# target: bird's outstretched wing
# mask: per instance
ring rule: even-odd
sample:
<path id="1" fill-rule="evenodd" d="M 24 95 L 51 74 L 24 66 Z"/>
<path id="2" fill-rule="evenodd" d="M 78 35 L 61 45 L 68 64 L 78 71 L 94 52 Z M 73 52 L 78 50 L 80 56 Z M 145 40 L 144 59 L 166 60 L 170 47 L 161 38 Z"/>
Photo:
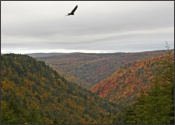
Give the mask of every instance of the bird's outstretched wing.
<path id="1" fill-rule="evenodd" d="M 78 7 L 78 5 L 74 6 L 76 7 L 71 11 L 71 14 L 75 14 L 74 13 Z"/>

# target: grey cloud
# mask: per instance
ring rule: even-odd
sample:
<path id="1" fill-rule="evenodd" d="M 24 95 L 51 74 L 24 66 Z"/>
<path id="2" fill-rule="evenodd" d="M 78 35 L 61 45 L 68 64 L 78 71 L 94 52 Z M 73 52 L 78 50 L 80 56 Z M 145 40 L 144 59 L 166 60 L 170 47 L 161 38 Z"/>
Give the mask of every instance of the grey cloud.
<path id="1" fill-rule="evenodd" d="M 7 43 L 17 43 L 10 45 L 16 47 L 16 45 L 25 47 L 30 48 L 34 45 L 33 49 L 41 48 L 44 49 L 50 48 L 69 49 L 88 49 L 105 50 L 115 49 L 119 47 L 124 49 L 126 45 L 130 45 L 132 43 L 130 47 L 133 51 L 142 46 L 143 42 L 149 41 L 155 49 L 159 48 L 162 49 L 161 46 L 157 47 L 152 44 L 159 44 L 165 40 L 174 41 L 174 5 L 172 1 L 129 1 L 102 1 L 98 2 L 90 1 L 71 1 L 67 2 L 61 1 L 62 2 L 56 1 L 41 1 L 15 2 L 9 1 L 7 2 L 3 1 L 1 5 L 2 7 L 1 11 L 2 15 L 1 20 L 1 25 L 2 45 L 6 45 L 5 48 L 7 47 Z M 79 6 L 74 16 L 67 17 L 66 15 L 77 3 Z M 150 48 L 147 43 L 145 47 Z"/>

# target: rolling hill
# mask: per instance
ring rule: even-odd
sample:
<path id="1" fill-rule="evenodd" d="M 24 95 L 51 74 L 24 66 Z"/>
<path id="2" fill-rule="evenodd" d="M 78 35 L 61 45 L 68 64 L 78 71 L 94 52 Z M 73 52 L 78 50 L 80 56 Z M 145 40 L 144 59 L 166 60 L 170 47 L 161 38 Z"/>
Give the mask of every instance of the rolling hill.
<path id="1" fill-rule="evenodd" d="M 61 54 L 49 56 L 41 56 L 37 54 L 37 56 L 34 54 L 29 54 L 29 55 L 34 57 L 38 60 L 41 60 L 53 68 L 65 74 L 69 74 L 82 81 L 79 85 L 88 88 L 92 87 L 97 83 L 108 77 L 112 74 L 121 66 L 128 63 L 136 60 L 141 59 L 147 58 L 152 56 L 161 55 L 163 51 L 152 51 L 148 52 L 128 53 L 117 53 L 99 54 L 88 53 L 90 54 L 83 53 L 75 53 Z M 73 81 L 76 79 L 70 79 Z"/>
<path id="2" fill-rule="evenodd" d="M 113 123 L 118 124 L 147 123 L 173 123 L 174 120 L 172 111 L 174 111 L 172 103 L 174 99 L 173 93 L 174 69 L 174 50 L 172 50 L 172 55 L 168 58 L 162 54 L 162 51 L 154 53 L 147 52 L 143 53 L 139 53 L 140 57 L 139 58 L 138 53 L 126 54 L 123 58 L 123 56 L 118 53 L 123 60 L 132 59 L 129 61 L 123 62 L 112 75 L 99 82 L 89 90 L 88 90 L 80 85 L 82 83 L 73 83 L 78 80 L 69 74 L 62 73 L 61 75 L 57 72 L 61 72 L 59 69 L 55 70 L 50 66 L 42 61 L 38 61 L 30 56 L 14 54 L 7 54 L 1 55 L 1 63 L 2 67 L 1 76 L 2 74 L 1 80 L 2 84 L 1 89 L 1 97 L 2 115 L 1 122 L 4 124 L 76 124 L 108 124 Z M 38 60 L 51 58 L 55 63 L 55 58 L 63 58 L 67 57 L 67 62 L 73 60 L 77 63 L 81 64 L 87 55 L 86 62 L 93 61 L 98 61 L 97 65 L 102 63 L 100 60 L 112 55 L 110 54 L 87 54 L 76 53 L 72 54 L 65 54 L 67 55 L 60 54 L 55 57 L 55 54 L 42 57 L 37 57 Z M 69 81 L 64 78 L 63 75 L 70 78 Z M 141 111 L 145 113 L 140 116 Z M 132 56 L 127 58 L 126 55 Z M 75 79 L 72 82 L 70 79 Z M 157 112 L 159 108 L 161 111 Z M 166 107 L 165 111 L 162 110 Z M 118 54 L 114 54 L 114 57 Z M 77 58 L 81 55 L 81 58 Z M 72 63 L 68 64 L 72 66 Z M 148 120 L 155 117 L 149 121 Z"/>
<path id="3" fill-rule="evenodd" d="M 110 76 L 104 80 L 100 82 L 93 87 L 91 89 L 92 92 L 96 93 L 99 97 L 104 98 L 116 103 L 121 106 L 125 106 L 133 102 L 134 102 L 134 100 L 138 98 L 142 92 L 146 92 L 149 91 L 152 85 L 150 81 L 154 78 L 155 73 L 159 70 L 163 70 L 162 71 L 164 70 L 157 66 L 159 62 L 164 61 L 162 60 L 166 61 L 166 56 L 162 55 L 163 56 L 157 56 L 146 59 L 140 60 L 135 61 L 127 64 L 121 67 L 114 73 Z M 173 54 L 172 53 L 172 57 L 170 61 L 174 61 Z"/>
<path id="4" fill-rule="evenodd" d="M 116 113 L 117 105 L 106 100 L 101 99 L 93 93 L 73 83 L 68 82 L 65 78 L 61 76 L 54 70 L 41 61 L 38 61 L 31 57 L 25 55 L 9 54 L 1 55 L 2 73 L 1 71 L 2 86 L 1 90 L 2 94 L 1 98 L 2 114 L 1 122 L 4 124 L 22 124 L 26 123 L 31 124 L 82 124 L 105 123 L 112 123 L 108 116 Z"/>

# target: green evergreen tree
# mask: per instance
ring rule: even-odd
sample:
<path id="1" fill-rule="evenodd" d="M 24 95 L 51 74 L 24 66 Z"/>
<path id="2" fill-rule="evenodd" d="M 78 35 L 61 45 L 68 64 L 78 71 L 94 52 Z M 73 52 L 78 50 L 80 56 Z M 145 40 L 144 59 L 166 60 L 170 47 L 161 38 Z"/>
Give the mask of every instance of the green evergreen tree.
<path id="1" fill-rule="evenodd" d="M 132 109 L 127 109 L 125 113 L 126 117 L 125 117 L 123 122 L 129 124 L 173 124 L 174 122 L 174 57 L 172 53 L 174 51 L 168 51 L 165 55 L 164 59 L 160 62 L 157 65 L 157 73 L 156 75 L 151 81 L 153 85 L 151 90 L 147 93 L 143 93 L 133 105 Z"/>

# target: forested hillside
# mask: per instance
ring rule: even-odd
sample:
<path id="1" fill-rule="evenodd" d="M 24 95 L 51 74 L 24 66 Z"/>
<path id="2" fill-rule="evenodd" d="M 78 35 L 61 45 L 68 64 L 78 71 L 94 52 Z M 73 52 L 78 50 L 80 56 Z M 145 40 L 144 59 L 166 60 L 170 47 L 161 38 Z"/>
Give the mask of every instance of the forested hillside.
<path id="1" fill-rule="evenodd" d="M 1 95 L 2 116 L 1 120 L 3 124 L 65 124 L 137 124 L 174 124 L 174 49 L 165 53 L 157 53 L 157 57 L 152 53 L 149 55 L 144 53 L 138 60 L 134 61 L 134 59 L 138 59 L 138 55 L 132 54 L 128 58 L 132 60 L 131 62 L 127 61 L 110 76 L 97 84 L 90 91 L 78 85 L 71 81 L 72 77 L 68 81 L 63 77 L 64 73 L 58 74 L 59 71 L 53 69 L 42 61 L 38 61 L 31 57 L 26 55 L 8 54 L 1 55 L 1 63 L 2 67 L 1 76 L 2 88 L 1 86 L 2 97 Z M 83 59 L 88 55 L 80 54 L 82 61 L 79 62 L 77 58 L 75 58 L 75 62 L 84 64 Z M 91 61 L 95 61 L 96 55 L 93 59 L 91 53 L 85 62 L 88 62 L 91 56 Z M 69 59 L 74 59 L 73 55 L 68 54 L 67 59 L 71 62 Z M 100 53 L 98 60 L 108 56 L 104 53 L 103 57 Z M 42 58 L 43 59 L 49 58 L 55 60 L 55 57 Z M 59 55 L 60 59 L 62 58 L 63 55 Z M 101 63 L 96 60 L 99 64 Z M 72 58 L 68 57 L 72 56 Z"/>
<path id="2" fill-rule="evenodd" d="M 118 53 L 98 54 L 91 54 L 79 53 L 61 54 L 49 56 L 47 54 L 47 57 L 43 57 L 43 53 L 40 57 L 37 53 L 37 58 L 35 54 L 30 54 L 30 56 L 32 56 L 39 60 L 45 61 L 46 63 L 47 64 L 53 68 L 57 69 L 65 74 L 67 74 L 66 73 L 75 77 L 82 81 L 82 83 L 78 85 L 80 85 L 88 88 L 94 86 L 95 84 L 108 77 L 112 74 L 121 66 L 128 63 L 136 60 L 141 59 L 147 58 L 153 56 L 161 55 L 163 51 L 152 51 L 148 52 L 128 53 Z M 86 85 L 89 84 L 88 86 Z M 83 82 L 84 80 L 84 84 Z"/>
<path id="3" fill-rule="evenodd" d="M 121 106 L 126 106 L 126 104 L 130 104 L 131 103 L 140 96 L 141 91 L 145 92 L 149 91 L 152 85 L 154 85 L 149 81 L 153 79 L 157 70 L 164 70 L 164 67 L 162 66 L 157 66 L 159 62 L 163 61 L 167 59 L 166 56 L 155 56 L 157 57 L 152 57 L 147 59 L 139 60 L 129 63 L 119 68 L 116 72 L 106 79 L 100 82 L 93 87 L 91 89 L 92 92 L 96 93 L 99 97 L 104 98 L 116 103 Z M 172 59 L 168 61 L 173 61 L 173 58 L 170 58 Z M 171 57 L 173 57 L 173 54 L 171 54 Z"/>
<path id="4" fill-rule="evenodd" d="M 116 118 L 113 123 L 124 124 L 122 123 L 129 124 L 175 124 L 174 121 L 174 52 L 170 51 L 162 58 L 165 58 L 157 63 L 157 67 L 159 67 L 156 72 L 153 78 L 149 81 L 152 85 L 151 89 L 149 91 L 145 92 L 146 91 L 141 91 L 141 93 L 140 97 L 135 100 L 134 103 L 127 107 L 116 115 Z"/>
<path id="5" fill-rule="evenodd" d="M 31 57 L 24 55 L 6 54 L 1 56 L 2 73 L 1 71 L 2 86 L 1 90 L 2 94 L 1 107 L 2 105 L 2 120 L 1 118 L 3 124 L 22 124 L 26 123 L 31 124 L 50 124 L 54 123 L 63 124 L 72 124 L 105 123 L 110 123 L 113 121 L 107 117 L 116 113 L 117 105 L 101 99 L 91 92 L 73 83 L 69 82 L 62 77 L 54 70 L 48 66 L 43 62 L 37 61 Z"/>
<path id="6" fill-rule="evenodd" d="M 60 70 L 54 66 L 52 66 L 53 69 L 57 71 L 60 75 L 61 76 L 65 78 L 67 80 L 72 82 L 73 83 L 77 84 L 77 85 L 87 89 L 90 89 L 91 87 L 92 86 L 88 83 L 74 76 L 67 72 Z"/>

